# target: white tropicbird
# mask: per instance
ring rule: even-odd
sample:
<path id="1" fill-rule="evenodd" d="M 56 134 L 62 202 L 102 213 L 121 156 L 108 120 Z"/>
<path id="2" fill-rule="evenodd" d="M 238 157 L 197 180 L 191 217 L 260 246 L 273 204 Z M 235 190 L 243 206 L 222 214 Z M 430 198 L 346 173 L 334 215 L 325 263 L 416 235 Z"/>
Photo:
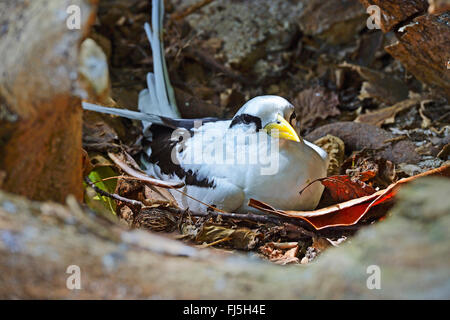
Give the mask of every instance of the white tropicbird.
<path id="1" fill-rule="evenodd" d="M 199 201 L 229 212 L 239 212 L 256 211 L 248 206 L 248 200 L 252 198 L 263 201 L 281 210 L 312 210 L 317 206 L 323 191 L 323 186 L 319 183 L 313 184 L 299 196 L 299 191 L 311 181 L 326 176 L 328 158 L 326 152 L 319 147 L 299 137 L 294 128 L 296 119 L 293 105 L 280 96 L 261 96 L 253 98 L 243 105 L 231 120 L 222 120 L 213 118 L 195 119 L 181 119 L 177 109 L 164 58 L 162 45 L 159 37 L 162 27 L 163 1 L 153 0 L 152 7 L 152 30 L 147 23 L 145 29 L 150 42 L 154 57 L 154 73 L 149 73 L 147 77 L 148 89 L 143 90 L 139 97 L 139 112 L 99 106 L 83 102 L 83 108 L 89 110 L 117 115 L 142 121 L 144 129 L 144 145 L 145 153 L 142 159 L 146 172 L 162 180 L 180 181 L 185 183 L 181 193 L 176 190 L 170 190 L 180 206 L 198 211 L 204 211 L 208 208 Z"/>

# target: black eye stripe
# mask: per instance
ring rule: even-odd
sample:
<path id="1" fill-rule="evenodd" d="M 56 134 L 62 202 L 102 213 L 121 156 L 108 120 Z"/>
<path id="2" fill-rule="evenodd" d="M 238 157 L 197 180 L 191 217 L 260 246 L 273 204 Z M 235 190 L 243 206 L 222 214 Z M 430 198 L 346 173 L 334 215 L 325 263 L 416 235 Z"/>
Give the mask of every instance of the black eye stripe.
<path id="1" fill-rule="evenodd" d="M 239 115 L 234 117 L 230 125 L 230 129 L 231 128 L 236 125 L 241 124 L 255 124 L 257 130 L 263 129 L 262 128 L 261 118 L 257 117 L 247 114 L 241 114 Z"/>

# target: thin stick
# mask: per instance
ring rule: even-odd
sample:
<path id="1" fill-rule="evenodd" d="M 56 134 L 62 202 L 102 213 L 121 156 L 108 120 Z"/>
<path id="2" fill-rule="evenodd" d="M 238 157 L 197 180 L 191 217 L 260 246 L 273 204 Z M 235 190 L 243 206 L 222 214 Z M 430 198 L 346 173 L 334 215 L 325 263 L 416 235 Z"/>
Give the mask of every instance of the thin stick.
<path id="1" fill-rule="evenodd" d="M 144 207 L 143 203 L 139 201 L 126 198 L 116 194 L 112 194 L 103 190 L 99 188 L 90 180 L 88 176 L 87 175 L 84 179 L 87 184 L 91 187 L 98 193 L 102 195 L 113 199 L 119 201 L 127 203 L 140 208 Z"/>
<path id="2" fill-rule="evenodd" d="M 226 212 L 215 207 L 211 205 L 205 203 L 195 198 L 180 190 L 176 189 L 171 189 L 178 192 L 195 201 L 203 205 L 216 212 L 225 213 L 227 213 Z"/>
<path id="3" fill-rule="evenodd" d="M 156 186 L 169 189 L 176 188 L 180 188 L 184 186 L 184 183 L 180 182 L 167 182 L 152 178 L 143 173 L 140 172 L 134 169 L 129 166 L 116 155 L 113 153 L 109 152 L 108 155 L 113 162 L 125 172 L 131 176 L 141 179 L 141 180 Z"/>
<path id="4" fill-rule="evenodd" d="M 234 213 L 218 212 L 196 212 L 188 211 L 192 216 L 201 217 L 205 217 L 209 216 L 212 217 L 216 217 L 220 216 L 226 218 L 234 219 L 239 220 L 248 220 L 256 222 L 265 223 L 272 223 L 280 225 L 284 222 L 291 220 L 289 218 L 284 220 L 284 217 L 277 217 L 272 215 L 266 214 L 253 214 L 249 213 L 243 214 Z M 167 208 L 167 210 L 176 214 L 183 214 L 184 210 L 170 207 Z"/>
<path id="5" fill-rule="evenodd" d="M 223 216 L 221 217 L 242 220 L 248 220 L 256 222 L 265 223 L 272 223 L 280 225 L 285 221 L 291 220 L 289 218 L 279 217 L 272 216 L 267 214 L 253 214 L 249 213 L 245 214 L 231 213 L 212 211 L 214 212 L 195 212 L 189 211 L 190 215 L 198 217 L 205 217 L 209 216 L 214 217 Z M 86 176 L 84 179 L 86 183 L 94 189 L 98 193 L 104 196 L 114 199 L 114 200 L 124 202 L 140 208 L 146 207 L 141 201 L 129 199 L 121 196 L 117 194 L 113 194 L 103 190 L 99 188 Z M 169 211 L 178 215 L 184 214 L 185 210 L 180 209 L 178 208 L 168 207 L 164 209 Z"/>

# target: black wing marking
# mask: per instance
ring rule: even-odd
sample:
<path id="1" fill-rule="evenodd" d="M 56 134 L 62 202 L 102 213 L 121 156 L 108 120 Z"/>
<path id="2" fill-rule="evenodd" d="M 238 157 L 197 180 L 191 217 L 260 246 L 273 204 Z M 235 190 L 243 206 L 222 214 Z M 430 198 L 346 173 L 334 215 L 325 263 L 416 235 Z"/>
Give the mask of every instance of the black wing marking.
<path id="1" fill-rule="evenodd" d="M 150 157 L 144 153 L 144 156 L 147 161 L 158 166 L 163 174 L 170 175 L 176 175 L 181 179 L 185 178 L 186 185 L 193 185 L 201 187 L 209 187 L 214 188 L 215 186 L 214 180 L 205 178 L 206 179 L 199 179 L 196 174 L 197 173 L 190 170 L 185 170 L 180 165 L 173 162 L 171 157 L 172 151 L 178 142 L 171 139 L 173 130 L 170 127 L 157 125 L 152 125 L 149 130 L 152 132 L 152 140 L 144 140 L 143 145 L 146 150 L 149 146 L 151 149 L 151 153 Z M 185 129 L 189 130 L 189 125 Z"/>

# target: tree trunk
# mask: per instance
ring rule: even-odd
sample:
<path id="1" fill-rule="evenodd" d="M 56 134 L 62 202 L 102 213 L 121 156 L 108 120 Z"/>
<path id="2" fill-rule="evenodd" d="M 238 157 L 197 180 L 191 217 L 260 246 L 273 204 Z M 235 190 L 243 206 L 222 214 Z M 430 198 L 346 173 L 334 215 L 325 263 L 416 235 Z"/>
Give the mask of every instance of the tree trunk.
<path id="1" fill-rule="evenodd" d="M 47 199 L 63 202 L 68 194 L 74 194 L 79 200 L 82 196 L 82 165 L 81 144 L 82 110 L 76 92 L 78 88 L 77 82 L 78 52 L 80 43 L 95 19 L 95 2 L 88 0 L 52 0 L 30 1 L 1 1 L 0 6 L 0 55 L 2 59 L 0 66 L 0 188 L 38 200 Z M 77 5 L 80 9 L 80 30 L 69 30 L 66 22 L 70 15 L 66 12 L 70 5 Z"/>
<path id="2" fill-rule="evenodd" d="M 427 13 L 426 12 L 429 5 L 427 0 L 360 0 L 361 3 L 367 8 L 374 5 L 379 7 L 381 10 L 381 28 L 383 32 L 387 32 L 391 31 L 395 27 L 406 21 L 415 15 Z"/>
<path id="3" fill-rule="evenodd" d="M 450 298 L 449 285 L 449 244 L 450 201 L 447 195 L 450 184 L 448 178 L 422 178 L 400 190 L 397 203 L 386 220 L 363 229 L 349 242 L 337 248 L 329 249 L 309 265 L 279 266 L 240 254 L 193 247 L 165 237 L 140 230 L 130 231 L 117 225 L 84 213 L 73 198 L 69 198 L 66 206 L 49 203 L 31 203 L 25 199 L 0 192 L 0 298 L 41 299 L 92 299 L 127 299 L 164 298 L 191 299 L 308 299 L 317 298 L 374 299 L 378 298 L 393 299 Z M 65 271 L 72 265 L 79 267 L 81 289 L 67 288 L 67 281 L 72 274 Z"/>

